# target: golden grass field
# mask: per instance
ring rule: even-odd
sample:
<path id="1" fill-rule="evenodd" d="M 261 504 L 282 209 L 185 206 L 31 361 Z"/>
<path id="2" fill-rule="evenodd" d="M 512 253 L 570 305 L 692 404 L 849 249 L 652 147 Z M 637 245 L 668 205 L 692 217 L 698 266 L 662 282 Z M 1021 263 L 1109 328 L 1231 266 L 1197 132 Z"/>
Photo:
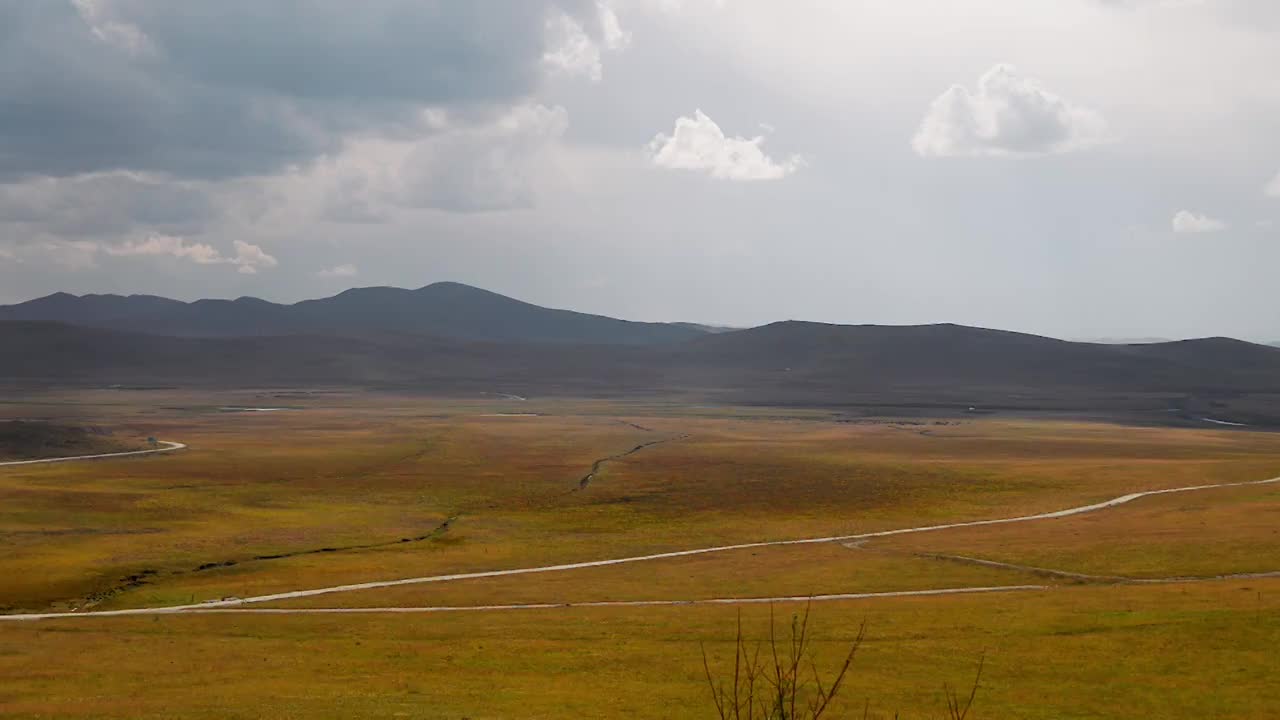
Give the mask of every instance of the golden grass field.
<path id="1" fill-rule="evenodd" d="M 175 454 L 0 470 L 0 612 L 144 608 L 390 579 L 570 563 L 738 543 L 829 536 L 1054 511 L 1138 491 L 1280 477 L 1280 434 L 992 418 L 849 423 L 824 410 L 693 407 L 666 401 L 447 399 L 364 392 L 302 393 L 101 390 L 10 395 L 0 415 L 96 425 L 190 445 Z M 372 589 L 254 605 L 275 608 L 370 608 L 764 597 L 1026 585 L 1047 589 L 984 595 L 877 598 L 814 603 L 817 647 L 833 661 L 865 620 L 869 633 L 837 717 L 880 716 L 943 717 L 942 683 L 968 683 L 984 652 L 987 666 L 972 718 L 1280 717 L 1280 577 L 1131 584 L 972 564 L 964 557 L 1088 575 L 1145 579 L 1280 571 L 1280 484 L 1150 497 L 1088 515 L 1016 524 L 954 529 L 849 543 L 774 546 L 575 570 Z M 738 606 L 689 605 L 326 615 L 208 614 L 0 621 L 0 717 L 134 717 L 703 718 L 714 715 L 702 672 L 700 647 L 719 658 L 732 644 Z M 748 633 L 763 634 L 770 609 L 740 606 Z M 594 461 L 644 448 L 607 463 L 583 486 Z M 226 407 L 285 407 L 279 412 L 228 412 Z M 784 617 L 800 606 L 782 602 L 773 611 Z"/>

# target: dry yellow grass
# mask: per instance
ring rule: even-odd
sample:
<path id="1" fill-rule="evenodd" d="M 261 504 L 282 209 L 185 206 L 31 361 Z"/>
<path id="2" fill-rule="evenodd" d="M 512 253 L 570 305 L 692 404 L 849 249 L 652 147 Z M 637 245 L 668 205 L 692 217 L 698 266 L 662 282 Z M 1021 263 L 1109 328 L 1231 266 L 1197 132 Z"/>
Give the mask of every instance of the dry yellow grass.
<path id="1" fill-rule="evenodd" d="M 1023 525 L 951 530 L 931 536 L 904 536 L 876 542 L 873 549 L 913 553 L 949 554 L 1081 573 L 1151 578 L 1269 572 L 1280 571 L 1280 485 L 1212 490 L 1145 498 L 1130 505 L 1103 512 Z"/>
<path id="2" fill-rule="evenodd" d="M 0 567 L 0 608 L 139 607 L 405 577 L 583 561 L 731 543 L 843 534 L 1062 509 L 1141 490 L 1280 476 L 1280 436 L 1263 433 L 1132 428 L 1090 423 L 972 420 L 950 425 L 844 424 L 811 410 L 681 408 L 677 403 L 426 398 L 378 394 L 102 392 L 44 395 L 0 405 L 0 414 L 81 420 L 189 443 L 192 449 L 170 456 L 0 471 Z M 696 606 L 406 615 L 98 618 L 0 625 L 0 713 L 20 717 L 707 717 L 697 644 L 731 642 L 734 608 Z M 1035 593 L 823 603 L 815 609 L 823 650 L 834 654 L 865 617 L 872 633 L 846 708 L 859 713 L 865 695 L 880 709 L 939 715 L 941 682 L 964 683 L 979 653 L 990 653 L 979 718 L 1263 717 L 1280 702 L 1269 676 L 1280 631 L 1280 581 L 1260 580 L 1157 586 L 1071 586 Z M 1280 547 L 1275 535 L 1278 487 L 1159 497 L 1084 517 L 875 541 L 862 551 L 834 544 L 759 549 L 585 570 L 377 590 L 275 604 L 279 607 L 394 606 L 762 596 L 1055 582 L 1024 573 L 915 557 L 911 553 L 945 553 L 1104 574 L 1211 574 L 1271 569 Z M 671 440 L 606 464 L 584 489 L 578 485 L 594 461 L 661 438 Z M 220 406 L 284 406 L 294 410 L 261 414 L 220 412 Z M 759 624 L 765 609 L 751 606 L 744 615 Z"/>
<path id="3" fill-rule="evenodd" d="M 277 616 L 199 616 L 73 620 L 0 626 L 0 712 L 7 717 L 186 718 L 451 718 L 706 718 L 711 710 L 701 674 L 700 645 L 706 643 L 713 660 L 723 662 L 733 639 L 734 607 L 564 609 L 437 615 Z M 1280 702 L 1280 687 L 1274 681 L 1275 648 L 1280 641 L 1280 581 L 1129 588 L 1078 587 L 1028 594 L 822 603 L 814 607 L 815 638 L 829 665 L 866 620 L 870 634 L 835 717 L 859 717 L 868 698 L 877 717 L 942 717 L 941 685 L 970 682 L 977 658 L 985 652 L 987 665 L 975 717 L 1051 720 L 1095 718 L 1221 718 L 1270 720 Z M 768 609 L 750 606 L 742 611 L 747 632 L 761 639 Z M 779 605 L 780 615 L 799 608 Z"/>

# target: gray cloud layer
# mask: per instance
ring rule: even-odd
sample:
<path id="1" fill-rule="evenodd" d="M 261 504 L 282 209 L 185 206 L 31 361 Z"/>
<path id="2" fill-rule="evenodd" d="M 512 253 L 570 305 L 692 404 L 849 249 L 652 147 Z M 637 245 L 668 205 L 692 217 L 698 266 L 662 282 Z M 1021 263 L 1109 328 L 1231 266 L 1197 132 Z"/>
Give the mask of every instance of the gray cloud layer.
<path id="1" fill-rule="evenodd" d="M 476 111 L 528 95 L 540 82 L 548 17 L 570 17 L 586 32 L 603 33 L 594 4 L 577 0 L 471 0 L 371 0 L 354 5 L 340 0 L 295 0 L 288 2 L 224 0 L 214 3 L 174 3 L 163 0 L 79 0 L 72 2 L 2 0 L 0 10 L 0 98 L 0 178 L 123 170 L 162 172 L 183 177 L 214 178 L 266 173 L 337 149 L 347 134 L 358 131 L 419 132 L 416 110 L 425 106 L 472 106 Z"/>
<path id="2" fill-rule="evenodd" d="M 1272 268 L 1280 266 L 1280 90 L 1269 70 L 1280 65 L 1280 4 L 1255 0 L 991 0 L 834 3 L 817 0 L 301 0 L 180 3 L 169 0 L 0 0 L 0 303 L 58 291 L 148 292 L 183 297 L 257 295 L 286 301 L 331 293 L 349 283 L 415 286 L 443 278 L 470 282 L 539 302 L 631 317 L 750 324 L 791 317 L 840 322 L 961 322 L 1078 337 L 1225 334 L 1280 339 Z"/>

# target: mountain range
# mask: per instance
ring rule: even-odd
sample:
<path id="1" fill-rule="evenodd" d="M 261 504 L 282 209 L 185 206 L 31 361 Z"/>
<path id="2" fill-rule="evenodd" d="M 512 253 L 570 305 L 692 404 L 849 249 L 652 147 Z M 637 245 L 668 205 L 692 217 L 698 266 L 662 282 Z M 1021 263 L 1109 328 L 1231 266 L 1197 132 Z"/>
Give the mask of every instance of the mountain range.
<path id="1" fill-rule="evenodd" d="M 699 336 L 711 330 L 694 324 L 634 322 L 570 311 L 544 308 L 460 283 L 440 282 L 415 290 L 385 287 L 351 289 L 335 296 L 285 305 L 247 297 L 231 300 L 200 300 L 190 303 L 147 295 L 74 295 L 58 293 L 20 304 L 0 307 L 0 321 L 41 321 L 182 337 L 234 337 L 315 334 L 361 336 L 379 332 L 407 333 L 468 340 L 573 343 L 638 344 L 674 342 Z"/>
<path id="2" fill-rule="evenodd" d="M 250 298 L 183 302 L 150 296 L 56 295 L 0 308 L 0 346 L 18 350 L 0 354 L 0 376 L 10 382 L 267 386 L 359 385 L 436 392 L 500 391 L 522 394 L 685 394 L 732 402 L 812 405 L 1137 411 L 1280 425 L 1280 348 L 1223 338 L 1128 344 L 1072 342 L 1033 335 L 947 324 L 911 326 L 841 325 L 791 321 L 738 330 L 683 323 L 643 323 L 541 307 L 458 283 L 439 283 L 419 289 L 357 288 L 329 298 L 284 305 Z"/>

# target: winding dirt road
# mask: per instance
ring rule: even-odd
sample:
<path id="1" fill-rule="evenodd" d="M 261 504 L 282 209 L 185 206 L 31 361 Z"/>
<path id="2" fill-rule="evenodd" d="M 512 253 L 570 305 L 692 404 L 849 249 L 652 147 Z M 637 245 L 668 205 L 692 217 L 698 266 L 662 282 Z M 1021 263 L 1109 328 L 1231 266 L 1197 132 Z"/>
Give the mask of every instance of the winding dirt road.
<path id="1" fill-rule="evenodd" d="M 1018 523 L 1069 517 L 1123 505 L 1145 497 L 1227 488 L 1256 486 L 1280 483 L 1280 477 L 1263 480 L 1194 486 L 1130 493 L 1107 501 L 1051 512 L 1007 518 L 924 526 L 849 535 L 736 544 L 584 562 L 522 568 L 430 576 L 351 584 L 167 607 L 76 613 L 41 613 L 0 615 L 0 620 L 34 620 L 75 617 L 94 617 L 201 612 L 221 609 L 232 613 L 240 606 L 364 590 L 430 583 L 574 570 L 757 548 L 852 541 L 959 528 Z M 992 588 L 959 588 L 891 593 L 871 593 L 822 597 L 826 599 L 845 599 L 915 595 L 939 595 L 964 593 L 1046 589 L 1048 587 L 1022 585 Z M 282 608 L 270 609 L 274 614 L 332 612 L 440 612 L 462 608 L 366 608 L 332 609 Z M 791 597 L 771 598 L 728 598 L 698 601 L 678 600 L 656 601 L 631 601 L 633 605 L 675 605 L 713 602 L 723 604 L 740 603 L 783 602 L 798 599 Z M 473 609 L 516 609 L 542 607 L 587 607 L 608 605 L 585 603 L 563 603 L 542 605 L 508 605 L 478 606 Z"/>
<path id="2" fill-rule="evenodd" d="M 185 444 L 176 442 L 158 441 L 164 447 L 146 450 L 75 456 L 50 458 L 31 460 L 0 462 L 0 467 L 58 463 L 76 461 L 104 459 L 162 453 L 170 452 L 187 448 Z"/>

